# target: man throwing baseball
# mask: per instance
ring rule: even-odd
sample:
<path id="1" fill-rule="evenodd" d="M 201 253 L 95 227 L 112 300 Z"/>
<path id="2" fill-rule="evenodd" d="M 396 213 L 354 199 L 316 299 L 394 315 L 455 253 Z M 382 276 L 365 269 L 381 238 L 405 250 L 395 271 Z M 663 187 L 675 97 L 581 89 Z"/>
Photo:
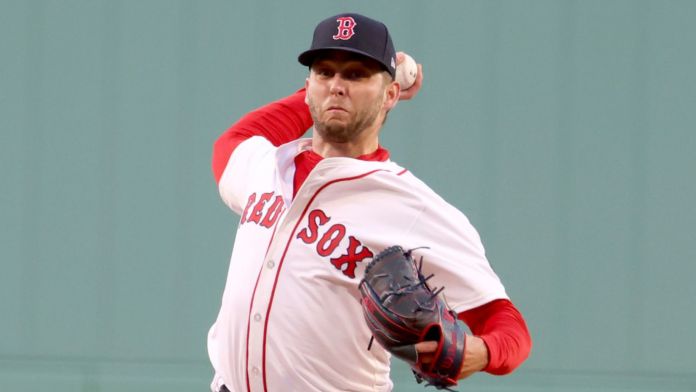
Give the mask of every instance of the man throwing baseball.
<path id="1" fill-rule="evenodd" d="M 479 370 L 498 375 L 510 373 L 527 358 L 532 343 L 523 318 L 508 297 L 501 282 L 488 263 L 479 236 L 466 217 L 408 171 L 389 159 L 389 151 L 379 144 L 379 133 L 389 111 L 401 100 L 415 97 L 422 83 L 422 69 L 412 87 L 403 92 L 395 79 L 398 58 L 386 25 L 358 14 L 340 14 L 323 20 L 316 27 L 310 49 L 299 55 L 299 62 L 310 69 L 303 90 L 248 113 L 221 136 L 214 145 L 212 169 L 223 201 L 240 217 L 221 308 L 208 337 L 208 352 L 215 371 L 211 391 L 389 391 L 394 387 L 389 375 L 391 354 L 402 359 L 403 347 L 412 347 L 412 368 L 428 381 L 439 380 L 442 366 L 457 366 L 437 386 L 448 387 Z M 440 333 L 417 332 L 418 339 L 395 348 L 384 344 L 380 321 L 388 320 L 389 310 L 366 306 L 364 286 L 367 265 L 384 258 L 385 248 L 395 257 L 421 260 L 417 272 L 428 281 L 414 286 L 445 287 L 444 292 L 432 296 L 446 301 Z M 457 341 L 453 328 L 466 324 L 471 332 Z M 408 291 L 401 286 L 376 300 L 400 296 Z M 300 138 L 311 127 L 312 138 Z M 380 274 L 377 279 L 390 279 L 389 274 Z M 374 335 L 380 344 L 370 344 Z"/>

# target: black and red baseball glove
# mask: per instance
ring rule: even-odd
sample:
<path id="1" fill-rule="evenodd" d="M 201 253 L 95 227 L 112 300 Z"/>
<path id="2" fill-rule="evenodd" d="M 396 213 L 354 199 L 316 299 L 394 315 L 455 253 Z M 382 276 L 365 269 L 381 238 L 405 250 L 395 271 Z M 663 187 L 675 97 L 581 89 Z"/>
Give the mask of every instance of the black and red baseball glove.
<path id="1" fill-rule="evenodd" d="M 374 339 L 392 354 L 408 363 L 411 367 L 418 383 L 425 381 L 439 389 L 448 389 L 456 384 L 464 358 L 466 336 L 463 323 L 457 319 L 456 313 L 449 309 L 445 302 L 439 295 L 442 289 L 433 292 L 426 281 L 432 276 L 424 277 L 421 271 L 422 259 L 418 266 L 410 251 L 405 251 L 399 246 L 391 246 L 375 256 L 366 269 L 364 277 L 359 286 L 362 298 L 361 302 L 365 319 Z M 425 364 L 419 356 L 414 345 L 424 341 L 434 341 L 438 343 L 438 347 L 431 362 Z"/>

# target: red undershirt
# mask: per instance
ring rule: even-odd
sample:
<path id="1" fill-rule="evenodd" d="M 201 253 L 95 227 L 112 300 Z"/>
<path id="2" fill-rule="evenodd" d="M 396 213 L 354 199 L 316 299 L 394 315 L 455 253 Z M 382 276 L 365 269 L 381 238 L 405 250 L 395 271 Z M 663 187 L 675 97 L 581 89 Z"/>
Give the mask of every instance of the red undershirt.
<path id="1" fill-rule="evenodd" d="M 303 88 L 294 94 L 248 113 L 218 138 L 213 147 L 212 169 L 216 182 L 219 182 L 230 157 L 235 148 L 246 139 L 255 136 L 263 136 L 276 146 L 295 140 L 303 135 L 313 124 L 312 118 L 304 101 L 305 93 Z M 492 374 L 501 375 L 510 373 L 526 359 L 531 349 L 531 339 L 524 319 L 512 302 L 506 299 L 499 299 L 470 310 L 459 313 L 458 317 L 467 324 L 473 334 L 482 338 L 489 350 L 489 362 L 484 371 Z M 294 196 L 311 171 L 323 157 L 312 151 L 304 151 L 295 157 Z M 376 151 L 356 158 L 362 160 L 385 161 L 389 158 L 389 152 L 380 146 Z"/>

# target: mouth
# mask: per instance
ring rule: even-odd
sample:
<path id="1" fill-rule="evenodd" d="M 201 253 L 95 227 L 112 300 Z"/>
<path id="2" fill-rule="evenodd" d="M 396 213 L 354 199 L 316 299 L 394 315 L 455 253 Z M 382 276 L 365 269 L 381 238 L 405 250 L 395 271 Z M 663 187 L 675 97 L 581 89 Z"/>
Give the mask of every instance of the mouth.
<path id="1" fill-rule="evenodd" d="M 326 109 L 328 113 L 329 112 L 347 112 L 347 110 L 340 106 L 336 105 L 331 105 Z"/>

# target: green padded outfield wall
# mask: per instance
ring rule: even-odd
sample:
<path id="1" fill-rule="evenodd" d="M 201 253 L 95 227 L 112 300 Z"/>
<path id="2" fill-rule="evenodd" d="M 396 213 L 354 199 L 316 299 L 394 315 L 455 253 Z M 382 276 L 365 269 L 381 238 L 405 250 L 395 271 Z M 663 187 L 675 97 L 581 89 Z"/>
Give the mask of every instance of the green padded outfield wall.
<path id="1" fill-rule="evenodd" d="M 656 391 L 696 391 L 696 206 L 696 1 L 556 1 L 454 1 L 0 0 L 0 391 L 48 390 L 54 392 L 207 391 L 211 373 L 204 340 L 219 306 L 237 219 L 219 200 L 209 166 L 211 147 L 217 135 L 248 110 L 302 87 L 306 72 L 295 56 L 308 46 L 315 23 L 327 16 L 351 9 L 383 20 L 390 26 L 397 48 L 413 54 L 425 66 L 425 86 L 415 101 L 401 103 L 389 118 L 382 140 L 394 157 L 467 214 L 480 231 L 490 259 L 527 320 L 535 342 L 531 358 L 513 375 L 500 378 L 481 373 L 462 383 L 461 391 Z M 395 364 L 396 391 L 422 391 L 402 364 Z"/>

